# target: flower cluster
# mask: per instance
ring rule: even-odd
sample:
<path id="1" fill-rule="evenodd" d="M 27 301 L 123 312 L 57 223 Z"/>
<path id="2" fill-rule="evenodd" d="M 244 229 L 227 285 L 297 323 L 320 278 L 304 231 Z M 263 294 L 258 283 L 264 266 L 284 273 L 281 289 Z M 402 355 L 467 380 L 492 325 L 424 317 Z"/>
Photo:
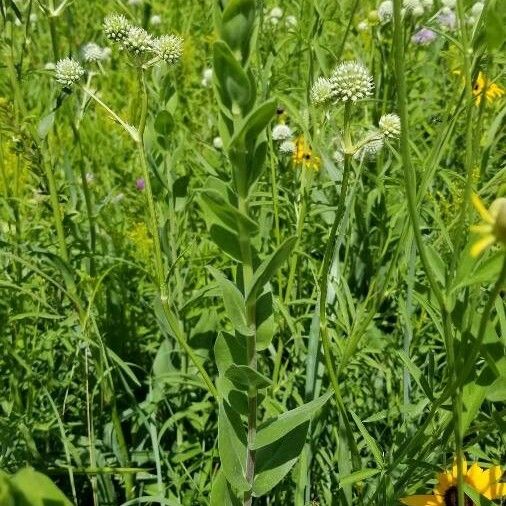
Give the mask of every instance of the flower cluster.
<path id="1" fill-rule="evenodd" d="M 311 92 L 311 96 L 313 103 L 320 104 L 331 100 L 337 102 L 355 102 L 365 99 L 371 95 L 374 88 L 373 79 L 368 69 L 361 62 L 354 61 L 340 63 L 334 70 L 329 79 L 321 77 L 314 83 Z"/>
<path id="2" fill-rule="evenodd" d="M 81 50 L 83 58 L 85 62 L 98 62 L 106 60 L 109 58 L 111 52 L 110 48 L 103 48 L 97 44 L 93 42 L 89 42 L 83 46 Z"/>
<path id="3" fill-rule="evenodd" d="M 57 82 L 65 88 L 69 89 L 81 79 L 85 72 L 83 68 L 79 62 L 71 58 L 65 58 L 58 61 L 55 67 L 55 77 Z"/>
<path id="4" fill-rule="evenodd" d="M 120 45 L 121 48 L 129 52 L 132 56 L 137 57 L 145 56 L 150 57 L 154 57 L 153 63 L 157 61 L 164 61 L 169 64 L 175 64 L 181 57 L 183 49 L 183 39 L 177 35 L 167 34 L 157 37 L 153 36 L 143 28 L 138 26 L 133 25 L 127 20 L 125 16 L 118 14 L 110 14 L 104 20 L 103 26 L 106 37 L 112 41 Z"/>

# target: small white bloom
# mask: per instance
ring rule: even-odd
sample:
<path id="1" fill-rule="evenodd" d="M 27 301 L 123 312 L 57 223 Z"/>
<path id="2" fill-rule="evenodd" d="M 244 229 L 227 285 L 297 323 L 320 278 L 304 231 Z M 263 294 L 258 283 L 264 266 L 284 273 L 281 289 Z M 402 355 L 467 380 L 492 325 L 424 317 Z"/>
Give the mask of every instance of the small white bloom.
<path id="1" fill-rule="evenodd" d="M 295 152 L 296 148 L 296 144 L 291 140 L 286 140 L 281 143 L 279 147 L 279 152 L 282 154 L 292 154 Z"/>
<path id="2" fill-rule="evenodd" d="M 484 5 L 482 2 L 476 2 L 472 7 L 471 12 L 474 17 L 479 17 L 483 11 Z"/>
<path id="3" fill-rule="evenodd" d="M 213 75 L 213 70 L 210 68 L 205 68 L 202 73 L 202 80 L 201 82 L 204 87 L 208 87 L 212 83 Z"/>
<path id="4" fill-rule="evenodd" d="M 337 66 L 330 77 L 330 82 L 332 89 L 332 97 L 339 101 L 346 102 L 350 101 L 353 102 L 369 97 L 372 93 L 374 86 L 372 77 L 368 69 L 361 63 L 354 60 L 349 62 L 344 62 Z"/>
<path id="5" fill-rule="evenodd" d="M 376 133 L 372 132 L 365 138 L 366 142 L 357 150 L 353 156 L 354 159 L 361 162 L 369 160 L 374 159 L 376 156 L 382 149 L 384 145 L 384 142 L 382 137 Z"/>
<path id="6" fill-rule="evenodd" d="M 382 115 L 379 121 L 379 127 L 382 134 L 386 137 L 392 139 L 399 137 L 401 130 L 401 124 L 400 119 L 398 115 L 394 113 L 390 113 L 388 114 Z"/>
<path id="7" fill-rule="evenodd" d="M 218 136 L 213 139 L 213 145 L 215 149 L 219 150 L 223 149 L 223 140 L 221 139 L 222 138 Z"/>
<path id="8" fill-rule="evenodd" d="M 65 58 L 58 61 L 55 68 L 55 77 L 58 83 L 64 87 L 69 88 L 76 83 L 81 79 L 85 72 L 83 68 L 79 62 L 73 59 L 69 58 Z"/>
<path id="9" fill-rule="evenodd" d="M 293 27 L 297 26 L 298 22 L 296 17 L 292 15 L 290 15 L 286 17 L 285 21 L 287 26 L 292 27 Z"/>
<path id="10" fill-rule="evenodd" d="M 33 13 L 31 13 L 29 19 L 32 24 L 35 24 L 37 22 L 38 18 L 37 19 L 37 14 Z"/>
<path id="11" fill-rule="evenodd" d="M 160 25 L 162 21 L 162 19 L 160 15 L 152 15 L 150 19 L 150 24 L 154 26 Z"/>
<path id="12" fill-rule="evenodd" d="M 416 8 L 420 6 L 420 4 L 419 0 L 403 0 L 403 6 L 406 10 L 411 12 Z"/>
<path id="13" fill-rule="evenodd" d="M 271 24 L 275 26 L 278 25 L 279 21 L 279 19 L 274 17 L 269 17 L 271 18 L 268 18 Z"/>
<path id="14" fill-rule="evenodd" d="M 357 26 L 357 30 L 361 32 L 364 32 L 368 30 L 369 26 L 368 22 L 366 20 L 362 20 L 364 21 L 359 22 Z"/>
<path id="15" fill-rule="evenodd" d="M 423 15 L 424 13 L 424 9 L 422 5 L 420 4 L 412 10 L 412 15 L 415 17 L 419 17 Z"/>
<path id="16" fill-rule="evenodd" d="M 144 29 L 140 27 L 136 26 L 129 27 L 129 29 L 126 37 L 123 42 L 123 46 L 131 53 L 137 56 L 144 54 L 153 50 L 154 48 L 155 42 L 152 36 Z"/>
<path id="17" fill-rule="evenodd" d="M 429 11 L 432 10 L 434 5 L 433 0 L 422 0 L 422 4 L 425 9 Z"/>
<path id="18" fill-rule="evenodd" d="M 386 22 L 392 21 L 391 20 L 393 16 L 393 4 L 392 0 L 383 0 L 385 1 L 381 2 L 378 8 L 378 16 L 380 20 L 381 23 L 388 23 Z"/>
<path id="19" fill-rule="evenodd" d="M 90 42 L 83 46 L 82 51 L 83 59 L 87 62 L 94 62 L 101 61 L 105 59 L 109 56 L 109 52 L 104 49 L 94 42 Z"/>
<path id="20" fill-rule="evenodd" d="M 316 105 L 324 103 L 328 101 L 332 96 L 333 91 L 332 84 L 330 80 L 323 77 L 319 77 L 314 83 L 311 90 L 311 101 Z"/>
<path id="21" fill-rule="evenodd" d="M 132 6 L 137 6 L 142 4 L 143 2 L 143 0 L 128 0 L 128 4 Z"/>
<path id="22" fill-rule="evenodd" d="M 284 124 L 278 124 L 273 128 L 272 132 L 272 136 L 273 140 L 278 141 L 282 141 L 287 140 L 291 138 L 293 134 L 291 129 L 288 125 Z"/>
<path id="23" fill-rule="evenodd" d="M 449 8 L 452 9 L 456 7 L 456 0 L 442 0 L 442 3 L 444 6 Z"/>
<path id="24" fill-rule="evenodd" d="M 91 186 L 95 181 L 95 177 L 93 173 L 89 172 L 87 172 L 85 176 L 87 184 Z"/>
<path id="25" fill-rule="evenodd" d="M 283 10 L 279 7 L 275 7 L 270 11 L 269 16 L 272 18 L 280 19 L 283 15 Z"/>
<path id="26" fill-rule="evenodd" d="M 121 43 L 125 40 L 131 27 L 131 25 L 125 16 L 118 14 L 110 14 L 104 19 L 103 26 L 104 31 L 107 38 L 115 42 Z"/>
<path id="27" fill-rule="evenodd" d="M 181 58 L 183 51 L 183 39 L 176 35 L 163 35 L 155 40 L 154 45 L 154 49 L 158 56 L 162 59 L 169 64 L 174 64 Z"/>

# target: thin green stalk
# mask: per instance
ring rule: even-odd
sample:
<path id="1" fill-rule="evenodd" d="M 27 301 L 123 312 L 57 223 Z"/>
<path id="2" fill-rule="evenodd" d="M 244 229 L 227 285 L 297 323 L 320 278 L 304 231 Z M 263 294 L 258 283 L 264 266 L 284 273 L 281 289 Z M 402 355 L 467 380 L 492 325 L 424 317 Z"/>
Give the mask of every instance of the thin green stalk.
<path id="1" fill-rule="evenodd" d="M 170 306 L 160 242 L 157 218 L 146 155 L 144 141 L 144 132 L 146 124 L 148 107 L 148 96 L 144 70 L 139 68 L 139 82 L 141 90 L 141 107 L 138 130 L 138 139 L 136 143 L 142 171 L 145 182 L 145 190 L 150 220 L 151 234 L 153 239 L 154 251 L 155 274 L 161 301 L 165 316 L 174 335 L 179 344 L 184 350 L 192 361 L 202 377 L 210 393 L 216 398 L 218 395 L 217 391 L 210 377 L 192 348 L 188 344 L 181 328 L 177 317 L 172 310 Z M 108 111 L 110 109 L 103 104 Z"/>
<path id="2" fill-rule="evenodd" d="M 291 257 L 290 260 L 289 274 L 285 294 L 285 305 L 289 301 L 291 296 L 298 262 L 298 258 L 297 249 L 302 236 L 303 229 L 307 210 L 307 190 L 310 179 L 310 168 L 303 165 L 301 171 L 301 178 L 299 194 L 300 202 L 297 215 L 296 235 L 297 241 L 294 247 L 294 252 Z"/>
<path id="3" fill-rule="evenodd" d="M 112 403 L 112 422 L 118 444 L 119 453 L 121 457 L 121 466 L 124 468 L 130 468 L 131 464 L 128 449 L 121 424 L 121 420 L 119 415 L 115 398 L 113 396 Z M 124 476 L 125 486 L 125 495 L 127 500 L 131 500 L 135 499 L 134 475 L 130 473 L 126 473 Z"/>
<path id="4" fill-rule="evenodd" d="M 327 325 L 326 308 L 328 288 L 328 280 L 338 238 L 338 230 L 345 213 L 346 205 L 346 200 L 351 170 L 351 151 L 350 117 L 351 111 L 349 103 L 345 104 L 344 123 L 344 138 L 345 146 L 343 174 L 338 206 L 330 233 L 327 242 L 322 265 L 319 284 L 320 288 L 319 306 L 320 314 L 320 330 L 327 370 L 336 395 L 340 400 L 340 392 L 337 373 L 333 361 L 330 344 L 327 332 Z"/>
<path id="5" fill-rule="evenodd" d="M 408 204 L 408 210 L 418 251 L 428 280 L 440 307 L 444 331 L 449 373 L 449 383 L 451 384 L 458 373 L 455 368 L 454 341 L 450 315 L 447 309 L 444 295 L 436 279 L 429 261 L 420 229 L 417 207 L 417 190 L 416 175 L 412 166 L 409 145 L 409 128 L 405 71 L 404 36 L 404 27 L 401 12 L 401 0 L 394 0 L 394 58 L 395 64 L 399 113 L 401 121 L 401 134 L 400 138 L 401 154 L 404 176 L 404 181 Z M 456 453 L 458 470 L 458 506 L 464 506 L 463 498 L 462 457 L 462 439 L 461 428 L 462 410 L 461 389 L 451 390 Z"/>
<path id="6" fill-rule="evenodd" d="M 248 443 L 246 467 L 246 479 L 252 487 L 255 475 L 255 464 L 256 452 L 252 448 L 256 434 L 257 412 L 257 388 L 253 386 L 248 393 L 248 422 L 247 439 Z M 256 340 L 256 301 L 254 297 L 253 300 L 247 303 L 246 310 L 247 325 L 250 330 L 250 334 L 247 338 L 247 363 L 250 368 L 256 371 L 257 367 Z M 247 293 L 251 284 L 253 277 L 253 261 L 252 257 L 249 233 L 241 227 L 239 234 L 239 240 L 242 257 L 242 274 L 244 286 L 244 292 Z M 239 197 L 239 211 L 246 216 L 248 216 L 248 205 L 246 199 Z M 253 498 L 251 490 L 245 492 L 243 502 L 244 506 L 251 506 Z"/>
<path id="7" fill-rule="evenodd" d="M 83 149 L 79 129 L 73 120 L 71 123 L 75 141 L 77 143 L 79 151 L 79 160 L 78 162 L 85 203 L 89 226 L 90 240 L 90 263 L 89 270 L 90 276 L 94 277 L 96 273 L 95 259 L 96 253 L 96 230 L 93 205 L 89 184 L 86 175 Z"/>

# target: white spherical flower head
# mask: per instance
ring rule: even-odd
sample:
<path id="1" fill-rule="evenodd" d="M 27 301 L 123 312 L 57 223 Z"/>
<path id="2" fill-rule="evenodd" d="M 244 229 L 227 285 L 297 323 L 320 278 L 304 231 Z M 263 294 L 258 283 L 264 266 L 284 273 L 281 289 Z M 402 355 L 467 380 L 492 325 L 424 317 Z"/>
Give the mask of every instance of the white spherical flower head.
<path id="1" fill-rule="evenodd" d="M 471 10 L 472 16 L 476 17 L 477 19 L 481 14 L 483 10 L 484 6 L 484 5 L 482 2 L 478 2 L 473 5 Z"/>
<path id="2" fill-rule="evenodd" d="M 150 24 L 154 26 L 160 25 L 162 21 L 162 19 L 160 15 L 152 15 L 150 19 Z"/>
<path id="3" fill-rule="evenodd" d="M 412 10 L 412 15 L 415 17 L 419 17 L 423 15 L 424 13 L 424 9 L 422 5 L 420 4 Z"/>
<path id="4" fill-rule="evenodd" d="M 433 9 L 434 4 L 433 0 L 422 0 L 422 2 L 421 2 L 424 8 L 429 11 Z"/>
<path id="5" fill-rule="evenodd" d="M 357 30 L 360 32 L 364 32 L 368 30 L 369 26 L 369 25 L 367 21 L 363 20 L 364 21 L 360 21 L 357 26 Z"/>
<path id="6" fill-rule="evenodd" d="M 456 7 L 456 0 L 442 0 L 443 7 L 444 6 L 448 8 L 453 9 Z"/>
<path id="7" fill-rule="evenodd" d="M 213 139 L 213 145 L 215 149 L 221 150 L 223 147 L 223 140 L 221 139 L 222 138 L 218 136 Z"/>
<path id="8" fill-rule="evenodd" d="M 162 35 L 161 37 L 157 38 L 154 45 L 154 49 L 157 55 L 163 60 L 167 63 L 172 65 L 178 62 L 182 55 L 183 51 L 183 39 L 176 35 Z"/>
<path id="9" fill-rule="evenodd" d="M 353 156 L 354 159 L 362 162 L 367 160 L 371 160 L 375 158 L 377 154 L 381 151 L 384 145 L 384 139 L 376 133 L 372 133 L 368 135 L 369 140 L 358 149 Z"/>
<path id="10" fill-rule="evenodd" d="M 124 48 L 128 50 L 132 55 L 139 56 L 151 52 L 154 48 L 155 43 L 153 37 L 144 29 L 140 27 L 134 26 L 128 30 L 127 37 L 124 39 L 123 44 Z"/>
<path id="11" fill-rule="evenodd" d="M 399 138 L 401 131 L 401 124 L 400 119 L 398 115 L 394 113 L 390 113 L 382 116 L 379 121 L 379 127 L 382 134 L 386 137 L 392 139 Z"/>
<path id="12" fill-rule="evenodd" d="M 346 102 L 355 102 L 369 97 L 372 93 L 374 86 L 371 74 L 367 68 L 362 63 L 355 61 L 341 63 L 336 67 L 330 78 L 330 82 L 332 90 L 332 97 L 339 101 Z"/>
<path id="13" fill-rule="evenodd" d="M 272 18 L 280 19 L 283 15 L 283 10 L 279 7 L 275 7 L 270 11 L 269 16 Z"/>
<path id="14" fill-rule="evenodd" d="M 324 103 L 328 101 L 332 96 L 332 84 L 330 80 L 326 78 L 320 77 L 315 82 L 312 87 L 311 92 L 311 101 L 316 105 Z"/>
<path id="15" fill-rule="evenodd" d="M 83 59 L 87 62 L 95 62 L 103 60 L 107 57 L 107 53 L 104 49 L 94 42 L 90 42 L 83 46 L 82 51 Z"/>
<path id="16" fill-rule="evenodd" d="M 420 6 L 421 6 L 419 0 L 403 0 L 403 6 L 407 11 L 412 12 L 412 11 Z"/>
<path id="17" fill-rule="evenodd" d="M 83 68 L 79 62 L 70 58 L 66 58 L 58 61 L 55 67 L 55 78 L 59 84 L 66 88 L 70 88 L 79 81 L 85 72 Z"/>
<path id="18" fill-rule="evenodd" d="M 296 149 L 296 144 L 291 140 L 287 140 L 283 142 L 282 142 L 279 147 L 279 152 L 282 154 L 291 154 L 295 153 Z"/>
<path id="19" fill-rule="evenodd" d="M 115 42 L 121 43 L 125 40 L 131 27 L 131 25 L 125 16 L 118 14 L 110 14 L 104 19 L 103 26 L 104 32 L 107 38 Z"/>
<path id="20" fill-rule="evenodd" d="M 390 0 L 383 0 L 378 7 L 377 13 L 381 23 L 385 23 L 390 22 L 393 16 L 393 2 Z"/>
<path id="21" fill-rule="evenodd" d="M 290 127 L 284 124 L 278 124 L 273 128 L 272 132 L 272 136 L 273 140 L 278 141 L 282 141 L 290 139 L 292 136 L 292 131 Z"/>

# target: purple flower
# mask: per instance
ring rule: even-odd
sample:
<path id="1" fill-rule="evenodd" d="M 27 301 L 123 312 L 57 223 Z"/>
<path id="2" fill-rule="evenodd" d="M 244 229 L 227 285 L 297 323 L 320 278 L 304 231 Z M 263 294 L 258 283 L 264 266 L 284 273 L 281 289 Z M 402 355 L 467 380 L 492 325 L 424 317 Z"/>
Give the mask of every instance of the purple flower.
<path id="1" fill-rule="evenodd" d="M 451 31 L 455 30 L 457 21 L 455 13 L 450 9 L 444 8 L 438 13 L 437 18 L 442 28 L 447 29 Z"/>
<path id="2" fill-rule="evenodd" d="M 412 43 L 422 45 L 427 45 L 433 42 L 437 38 L 437 34 L 433 31 L 429 29 L 424 27 L 419 30 L 415 33 L 413 35 L 411 39 Z"/>
<path id="3" fill-rule="evenodd" d="M 145 188 L 145 180 L 142 178 L 138 178 L 136 181 L 135 185 L 137 190 L 139 191 L 143 191 Z"/>

